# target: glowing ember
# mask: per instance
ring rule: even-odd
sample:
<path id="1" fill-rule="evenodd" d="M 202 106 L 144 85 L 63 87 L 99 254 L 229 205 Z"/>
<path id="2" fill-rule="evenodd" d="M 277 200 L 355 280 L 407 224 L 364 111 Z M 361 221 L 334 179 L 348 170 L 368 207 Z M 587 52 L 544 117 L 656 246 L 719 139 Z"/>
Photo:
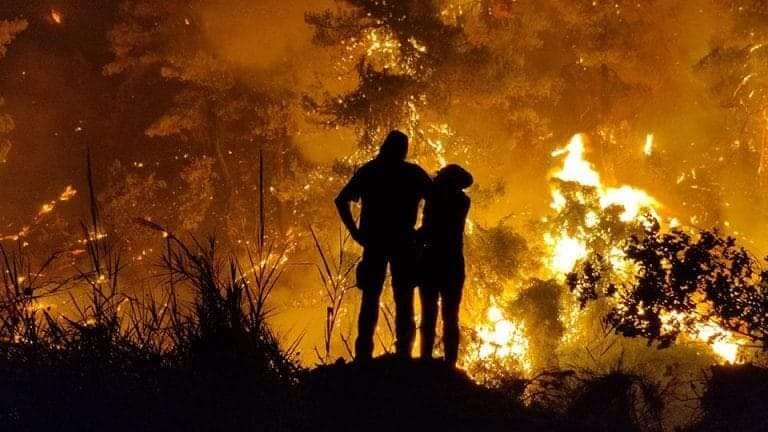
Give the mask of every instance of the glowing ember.
<path id="1" fill-rule="evenodd" d="M 59 197 L 59 201 L 67 201 L 74 197 L 77 193 L 77 189 L 76 191 L 71 185 L 68 185 L 65 190 Z"/>
<path id="2" fill-rule="evenodd" d="M 643 147 L 643 153 L 647 156 L 651 156 L 653 152 L 654 136 L 652 133 L 646 135 L 645 143 Z"/>
<path id="3" fill-rule="evenodd" d="M 68 201 L 76 195 L 77 191 L 69 184 L 65 189 L 60 195 L 58 199 L 59 202 L 63 202 Z M 37 215 L 38 219 L 46 214 L 50 213 L 56 208 L 57 202 L 56 200 L 48 202 L 42 205 L 40 210 Z"/>
<path id="4" fill-rule="evenodd" d="M 42 206 L 40 211 L 38 212 L 38 216 L 41 216 L 45 214 L 49 213 L 54 209 L 55 203 L 47 203 Z"/>
<path id="5" fill-rule="evenodd" d="M 54 23 L 58 24 L 62 24 L 63 20 L 63 15 L 59 11 L 55 9 L 51 9 L 50 13 L 50 17 Z"/>

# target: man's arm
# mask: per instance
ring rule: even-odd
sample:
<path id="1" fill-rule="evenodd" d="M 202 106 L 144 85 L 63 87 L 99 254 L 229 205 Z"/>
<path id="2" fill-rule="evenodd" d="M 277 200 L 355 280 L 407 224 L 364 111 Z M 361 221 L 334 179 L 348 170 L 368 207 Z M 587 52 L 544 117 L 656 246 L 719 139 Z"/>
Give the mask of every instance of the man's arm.
<path id="1" fill-rule="evenodd" d="M 341 191 L 334 201 L 339 215 L 343 223 L 348 230 L 355 241 L 362 245 L 362 241 L 359 228 L 358 227 L 351 212 L 350 203 L 360 199 L 359 186 L 360 181 L 358 174 L 355 174 L 349 182 Z"/>
<path id="2" fill-rule="evenodd" d="M 341 194 L 335 199 L 335 203 L 339 215 L 343 223 L 350 233 L 353 239 L 359 243 L 360 241 L 359 229 L 357 226 L 351 211 L 350 206 L 351 200 L 348 199 Z"/>

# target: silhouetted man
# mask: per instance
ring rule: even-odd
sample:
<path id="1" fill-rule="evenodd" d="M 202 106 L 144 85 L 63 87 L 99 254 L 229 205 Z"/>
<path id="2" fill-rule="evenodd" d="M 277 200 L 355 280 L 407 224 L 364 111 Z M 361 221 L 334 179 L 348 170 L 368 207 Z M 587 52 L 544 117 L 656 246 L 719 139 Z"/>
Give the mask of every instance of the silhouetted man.
<path id="1" fill-rule="evenodd" d="M 358 324 L 358 334 L 355 346 L 356 360 L 363 361 L 371 358 L 374 346 L 373 341 L 379 310 L 379 301 L 385 279 L 387 266 L 389 264 L 396 308 L 396 350 L 399 356 L 409 357 L 414 340 L 415 328 L 413 312 L 415 243 L 415 226 L 419 205 L 430 185 L 430 177 L 419 166 L 405 161 L 408 150 L 408 136 L 394 129 L 385 139 L 376 158 L 361 167 L 339 194 L 335 201 L 340 217 L 352 236 L 363 248 L 363 257 L 357 268 L 357 285 L 362 291 L 362 300 Z M 350 209 L 350 202 L 360 200 L 362 205 L 359 227 L 355 222 Z"/>

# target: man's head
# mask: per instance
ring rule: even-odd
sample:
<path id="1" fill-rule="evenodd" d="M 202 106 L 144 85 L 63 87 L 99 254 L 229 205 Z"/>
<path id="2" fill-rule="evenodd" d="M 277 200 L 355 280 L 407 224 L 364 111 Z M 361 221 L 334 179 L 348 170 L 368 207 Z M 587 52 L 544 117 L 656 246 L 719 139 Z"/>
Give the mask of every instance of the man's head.
<path id="1" fill-rule="evenodd" d="M 378 157 L 380 159 L 388 161 L 400 161 L 405 160 L 408 152 L 408 137 L 402 132 L 398 130 L 392 130 L 385 139 L 379 150 Z"/>

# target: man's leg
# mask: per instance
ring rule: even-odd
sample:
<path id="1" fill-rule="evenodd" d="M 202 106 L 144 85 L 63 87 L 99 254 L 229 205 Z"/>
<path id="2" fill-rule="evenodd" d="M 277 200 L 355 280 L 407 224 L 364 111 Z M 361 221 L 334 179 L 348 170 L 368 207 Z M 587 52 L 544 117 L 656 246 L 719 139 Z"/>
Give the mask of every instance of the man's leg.
<path id="1" fill-rule="evenodd" d="M 379 303 L 385 277 L 387 260 L 385 255 L 368 249 L 364 250 L 362 259 L 357 268 L 357 285 L 360 290 L 362 298 L 358 320 L 358 333 L 355 345 L 355 360 L 360 361 L 368 360 L 372 357 L 374 345 L 373 339 L 377 323 L 379 308 Z"/>
<path id="2" fill-rule="evenodd" d="M 438 307 L 438 290 L 431 284 L 422 282 L 422 284 L 419 288 L 419 292 L 421 307 L 421 312 L 420 333 L 421 337 L 420 344 L 420 357 L 423 359 L 431 359 L 434 344 Z"/>
<path id="3" fill-rule="evenodd" d="M 413 307 L 415 284 L 413 270 L 415 257 L 411 248 L 406 248 L 393 254 L 390 261 L 393 292 L 396 309 L 395 325 L 396 327 L 396 351 L 399 357 L 410 358 L 415 336 L 414 305 Z"/>
<path id="4" fill-rule="evenodd" d="M 443 338 L 445 357 L 446 362 L 451 365 L 455 365 L 458 357 L 458 352 L 460 332 L 459 325 L 459 313 L 462 294 L 463 276 L 460 280 L 453 280 L 446 286 L 441 288 L 441 308 L 443 323 Z"/>

